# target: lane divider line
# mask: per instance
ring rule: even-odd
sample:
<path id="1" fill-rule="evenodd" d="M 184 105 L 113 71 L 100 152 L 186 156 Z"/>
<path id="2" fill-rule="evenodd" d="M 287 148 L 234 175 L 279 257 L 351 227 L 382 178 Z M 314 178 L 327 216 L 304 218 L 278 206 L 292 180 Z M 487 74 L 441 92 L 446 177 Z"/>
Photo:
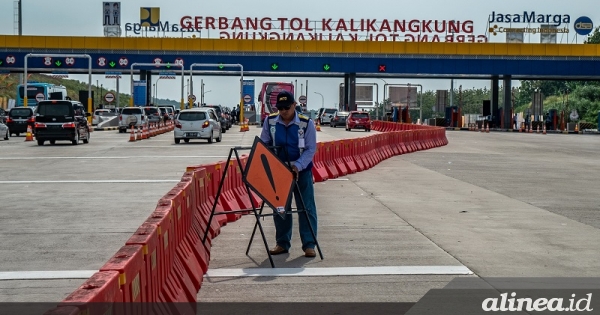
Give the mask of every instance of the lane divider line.
<path id="1" fill-rule="evenodd" d="M 378 266 L 373 267 L 338 267 L 316 268 L 255 268 L 233 269 L 209 269 L 205 277 L 272 277 L 276 276 L 279 277 L 290 276 L 294 277 L 317 276 L 357 276 L 380 275 L 471 275 L 474 273 L 465 266 Z"/>
<path id="2" fill-rule="evenodd" d="M 58 183 L 176 183 L 181 180 L 23 180 L 21 181 L 0 181 L 0 184 L 37 184 Z"/>

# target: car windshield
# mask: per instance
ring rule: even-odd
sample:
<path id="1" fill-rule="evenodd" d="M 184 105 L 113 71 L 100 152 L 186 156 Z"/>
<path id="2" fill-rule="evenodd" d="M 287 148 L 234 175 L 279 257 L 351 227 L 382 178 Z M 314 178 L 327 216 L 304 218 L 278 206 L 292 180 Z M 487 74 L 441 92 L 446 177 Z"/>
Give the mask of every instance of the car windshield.
<path id="1" fill-rule="evenodd" d="M 345 117 L 349 115 L 349 113 L 347 112 L 338 112 L 336 115 L 336 116 L 341 117 Z"/>
<path id="2" fill-rule="evenodd" d="M 23 108 L 25 109 L 12 109 L 9 114 L 12 117 L 27 117 L 32 115 L 32 113 L 31 109 L 27 109 Z"/>
<path id="3" fill-rule="evenodd" d="M 183 121 L 192 121 L 205 120 L 206 118 L 206 113 L 204 112 L 183 112 L 179 114 L 178 120 Z"/>
<path id="4" fill-rule="evenodd" d="M 332 114 L 336 112 L 336 109 L 325 109 L 325 113 L 330 114 Z"/>
<path id="5" fill-rule="evenodd" d="M 122 114 L 129 115 L 134 115 L 141 114 L 141 109 L 139 108 L 125 108 L 122 110 Z"/>
<path id="6" fill-rule="evenodd" d="M 355 113 L 351 116 L 355 119 L 362 119 L 369 118 L 369 114 L 367 113 Z"/>
<path id="7" fill-rule="evenodd" d="M 158 108 L 154 108 L 150 107 L 149 108 L 145 108 L 146 115 L 152 115 L 159 114 L 159 112 Z"/>
<path id="8" fill-rule="evenodd" d="M 67 116 L 72 115 L 72 105 L 70 104 L 49 104 L 45 105 L 42 105 L 38 106 L 38 110 L 37 113 L 42 116 Z"/>

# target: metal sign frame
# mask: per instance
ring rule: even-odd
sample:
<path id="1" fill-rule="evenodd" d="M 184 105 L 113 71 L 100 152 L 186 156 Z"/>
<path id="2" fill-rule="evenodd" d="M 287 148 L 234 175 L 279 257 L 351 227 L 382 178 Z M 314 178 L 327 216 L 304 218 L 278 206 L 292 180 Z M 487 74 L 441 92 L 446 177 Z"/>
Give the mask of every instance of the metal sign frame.
<path id="1" fill-rule="evenodd" d="M 244 72 L 242 64 L 231 64 L 209 63 L 194 63 L 190 65 L 189 72 L 190 70 L 189 78 L 190 90 L 190 94 L 194 94 L 193 91 L 193 77 L 194 67 L 216 67 L 229 68 L 233 67 L 236 68 L 240 67 L 240 94 L 239 98 L 240 102 L 239 101 L 240 107 L 240 126 L 243 126 L 242 122 L 244 121 L 244 111 L 243 88 L 243 84 Z M 189 104 L 189 105 L 191 109 L 191 104 Z"/>
<path id="2" fill-rule="evenodd" d="M 133 88 L 133 70 L 134 66 L 153 66 L 157 67 L 164 66 L 172 66 L 181 68 L 181 92 L 180 109 L 183 110 L 184 108 L 184 67 L 182 64 L 174 63 L 173 64 L 169 63 L 164 63 L 132 63 L 130 70 L 130 82 L 131 88 L 130 86 L 131 92 L 130 100 L 129 102 L 130 106 L 133 106 L 133 95 L 134 97 Z"/>
<path id="3" fill-rule="evenodd" d="M 28 66 L 28 57 L 53 57 L 76 58 L 88 58 L 88 99 L 87 104 L 89 114 L 92 112 L 92 99 L 91 95 L 92 77 L 92 59 L 90 55 L 86 54 L 35 54 L 31 53 L 24 56 L 24 77 L 23 81 L 24 93 L 23 101 L 24 99 L 24 106 L 27 107 L 27 101 L 28 103 L 27 94 L 27 80 L 28 76 L 27 72 Z M 91 122 L 91 117 L 88 117 L 88 121 Z"/>

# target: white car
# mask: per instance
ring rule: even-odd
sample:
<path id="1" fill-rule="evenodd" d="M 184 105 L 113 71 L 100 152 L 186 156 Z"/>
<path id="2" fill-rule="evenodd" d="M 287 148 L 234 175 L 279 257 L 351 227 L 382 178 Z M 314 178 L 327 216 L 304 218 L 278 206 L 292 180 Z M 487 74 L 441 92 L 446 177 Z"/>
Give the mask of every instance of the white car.
<path id="1" fill-rule="evenodd" d="M 95 109 L 92 119 L 92 125 L 97 125 L 105 120 L 107 120 L 111 117 L 113 116 L 110 110 L 108 109 L 97 109 L 96 111 Z"/>
<path id="2" fill-rule="evenodd" d="M 212 143 L 214 138 L 218 142 L 220 142 L 222 138 L 221 125 L 213 108 L 206 107 L 187 109 L 180 111 L 175 120 L 174 137 L 175 144 L 179 144 L 182 138 L 186 144 L 192 139 L 207 139 L 209 143 Z"/>

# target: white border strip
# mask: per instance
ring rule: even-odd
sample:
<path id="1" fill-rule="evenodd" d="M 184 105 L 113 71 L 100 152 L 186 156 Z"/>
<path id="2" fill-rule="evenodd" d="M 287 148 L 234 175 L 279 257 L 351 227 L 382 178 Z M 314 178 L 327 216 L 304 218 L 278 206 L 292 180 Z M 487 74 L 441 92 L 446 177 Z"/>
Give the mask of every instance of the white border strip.
<path id="1" fill-rule="evenodd" d="M 283 277 L 287 276 L 294 277 L 317 276 L 359 276 L 382 275 L 471 275 L 474 273 L 465 266 L 382 266 L 378 267 L 340 267 L 318 268 L 257 268 L 235 269 L 209 269 L 205 277 L 209 278 L 214 277 Z"/>
<path id="2" fill-rule="evenodd" d="M 317 268 L 257 268 L 235 269 L 210 269 L 205 276 L 206 278 L 229 277 L 296 277 L 319 276 L 360 276 L 383 275 L 471 275 L 474 273 L 465 266 L 383 266 L 379 267 L 339 267 Z M 88 279 L 98 270 L 73 270 L 71 271 L 26 271 L 0 272 L 0 281 L 5 280 L 43 280 L 66 279 Z"/>
<path id="3" fill-rule="evenodd" d="M 76 270 L 72 271 L 26 271 L 4 272 L 0 272 L 0 280 L 40 280 L 63 279 L 87 279 L 91 277 L 98 270 Z"/>
<path id="4" fill-rule="evenodd" d="M 73 157 L 68 156 L 60 157 L 52 157 L 48 156 L 46 157 L 42 156 L 38 157 L 0 157 L 0 160 L 44 160 L 49 159 L 47 160 L 60 159 L 87 159 L 85 160 L 92 159 L 131 159 L 148 158 L 152 158 L 156 159 L 157 158 L 161 159 L 170 158 L 226 158 L 229 156 L 201 156 L 197 155 L 181 156 L 162 156 L 155 155 L 151 156 L 99 156 L 95 157 L 77 156 Z"/>
<path id="5" fill-rule="evenodd" d="M 0 184 L 36 184 L 59 183 L 163 183 L 180 182 L 180 180 L 45 180 L 47 181 L 41 180 L 37 181 L 31 180 L 24 180 L 22 181 L 0 181 Z"/>

